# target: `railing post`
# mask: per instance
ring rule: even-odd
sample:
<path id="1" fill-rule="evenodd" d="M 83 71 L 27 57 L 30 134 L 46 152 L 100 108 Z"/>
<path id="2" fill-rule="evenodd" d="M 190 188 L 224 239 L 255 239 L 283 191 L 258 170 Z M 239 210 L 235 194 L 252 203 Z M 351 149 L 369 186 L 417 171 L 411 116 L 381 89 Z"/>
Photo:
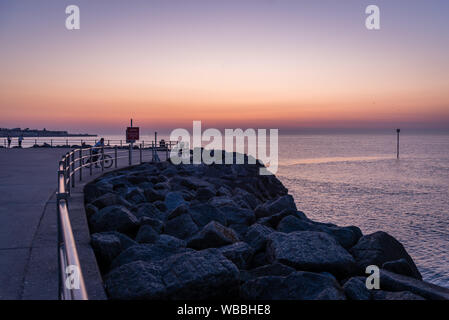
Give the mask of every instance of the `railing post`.
<path id="1" fill-rule="evenodd" d="M 65 164 L 64 168 L 65 174 L 65 178 L 64 182 L 65 182 L 66 191 L 70 194 L 70 171 L 69 158 L 68 153 L 66 153 L 65 158 Z"/>
<path id="2" fill-rule="evenodd" d="M 118 155 L 117 146 L 116 144 L 114 148 L 115 158 L 115 168 L 119 167 L 118 166 Z"/>
<path id="3" fill-rule="evenodd" d="M 92 156 L 93 152 L 92 151 L 92 147 L 90 147 L 89 150 L 89 158 L 90 156 L 89 160 L 90 158 L 89 162 L 90 164 L 89 168 L 90 172 L 90 176 L 92 176 L 92 171 L 93 169 L 92 164 L 93 166 L 92 162 L 93 158 Z"/>
<path id="4" fill-rule="evenodd" d="M 72 187 L 75 187 L 75 151 L 72 151 L 71 156 L 71 161 L 72 163 L 71 168 L 72 168 L 71 172 L 70 179 L 72 183 Z"/>
<path id="5" fill-rule="evenodd" d="M 142 164 L 142 144 L 141 144 L 139 149 L 140 153 L 140 164 Z"/>
<path id="6" fill-rule="evenodd" d="M 84 149 L 80 148 L 79 155 L 79 181 L 82 181 L 82 177 L 83 161 L 84 163 L 83 158 L 83 150 Z"/>
<path id="7" fill-rule="evenodd" d="M 102 146 L 101 149 L 102 159 L 101 163 L 102 171 L 104 171 L 104 146 Z"/>

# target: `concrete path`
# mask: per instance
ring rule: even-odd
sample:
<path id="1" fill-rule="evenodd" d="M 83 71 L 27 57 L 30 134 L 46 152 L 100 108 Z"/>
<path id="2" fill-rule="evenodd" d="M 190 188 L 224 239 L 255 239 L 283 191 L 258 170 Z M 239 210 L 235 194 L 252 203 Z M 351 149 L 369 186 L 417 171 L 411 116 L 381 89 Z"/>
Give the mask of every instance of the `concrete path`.
<path id="1" fill-rule="evenodd" d="M 0 299 L 58 299 L 57 248 L 57 228 L 55 195 L 57 183 L 57 171 L 60 158 L 69 149 L 33 149 L 0 149 Z M 101 174 L 101 170 L 96 169 L 91 177 L 85 169 L 83 184 L 78 183 L 69 202 L 71 208 L 70 217 L 74 231 L 75 240 L 82 242 L 82 246 L 79 250 L 81 265 L 86 276 L 99 281 L 95 266 L 95 262 L 89 246 L 89 236 L 85 219 L 82 189 L 83 185 Z M 118 167 L 128 166 L 128 158 L 118 160 Z M 144 151 L 144 161 L 148 161 L 151 157 L 151 151 Z M 133 151 L 134 164 L 140 160 L 138 151 Z M 88 264 L 92 265 L 83 266 L 84 255 Z"/>
<path id="2" fill-rule="evenodd" d="M 0 149 L 0 299 L 23 299 L 25 292 L 27 274 L 30 270 L 30 263 L 35 253 L 44 253 L 46 266 L 55 273 L 56 269 L 54 261 L 56 254 L 56 224 L 51 228 L 45 238 L 41 239 L 42 235 L 38 234 L 39 226 L 49 221 L 43 221 L 45 209 L 50 206 L 55 210 L 54 194 L 56 190 L 56 175 L 59 158 L 69 150 L 65 149 Z M 55 283 L 49 283 L 43 289 L 42 299 L 53 297 L 57 299 L 57 277 L 55 277 Z M 55 215 L 52 220 L 57 220 Z M 52 288 L 56 283 L 56 289 Z"/>

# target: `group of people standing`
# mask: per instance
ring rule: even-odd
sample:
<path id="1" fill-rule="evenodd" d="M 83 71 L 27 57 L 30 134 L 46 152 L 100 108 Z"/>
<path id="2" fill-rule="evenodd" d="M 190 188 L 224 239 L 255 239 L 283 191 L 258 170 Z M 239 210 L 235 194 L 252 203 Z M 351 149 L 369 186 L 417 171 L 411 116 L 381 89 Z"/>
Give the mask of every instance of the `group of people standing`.
<path id="1" fill-rule="evenodd" d="M 23 136 L 19 136 L 18 139 L 18 147 L 20 148 L 22 147 L 22 143 L 24 139 Z M 7 142 L 8 148 L 11 148 L 12 138 L 12 137 L 8 135 L 7 138 Z"/>

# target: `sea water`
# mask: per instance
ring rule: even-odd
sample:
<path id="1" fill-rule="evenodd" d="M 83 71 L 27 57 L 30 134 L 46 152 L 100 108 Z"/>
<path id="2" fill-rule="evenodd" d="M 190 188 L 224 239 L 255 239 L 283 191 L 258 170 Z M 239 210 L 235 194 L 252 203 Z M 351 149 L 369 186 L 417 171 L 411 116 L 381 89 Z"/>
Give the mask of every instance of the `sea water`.
<path id="1" fill-rule="evenodd" d="M 389 134 L 343 134 L 297 135 L 279 136 L 279 159 L 280 165 L 277 175 L 295 199 L 298 209 L 304 211 L 309 218 L 317 221 L 334 223 L 342 226 L 349 225 L 359 226 L 364 234 L 382 230 L 392 235 L 402 243 L 417 265 L 425 280 L 449 288 L 449 135 L 411 134 L 401 134 L 400 145 L 400 159 L 396 159 L 396 132 Z"/>

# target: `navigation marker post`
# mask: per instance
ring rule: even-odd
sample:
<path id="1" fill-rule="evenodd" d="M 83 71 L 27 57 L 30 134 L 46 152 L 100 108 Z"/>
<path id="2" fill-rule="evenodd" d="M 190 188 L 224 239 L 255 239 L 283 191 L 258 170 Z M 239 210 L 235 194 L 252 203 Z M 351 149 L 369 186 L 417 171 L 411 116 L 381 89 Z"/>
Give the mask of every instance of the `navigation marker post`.
<path id="1" fill-rule="evenodd" d="M 397 135 L 397 159 L 399 159 L 399 155 L 400 139 L 400 129 L 398 129 L 400 128 L 396 129 Z"/>

